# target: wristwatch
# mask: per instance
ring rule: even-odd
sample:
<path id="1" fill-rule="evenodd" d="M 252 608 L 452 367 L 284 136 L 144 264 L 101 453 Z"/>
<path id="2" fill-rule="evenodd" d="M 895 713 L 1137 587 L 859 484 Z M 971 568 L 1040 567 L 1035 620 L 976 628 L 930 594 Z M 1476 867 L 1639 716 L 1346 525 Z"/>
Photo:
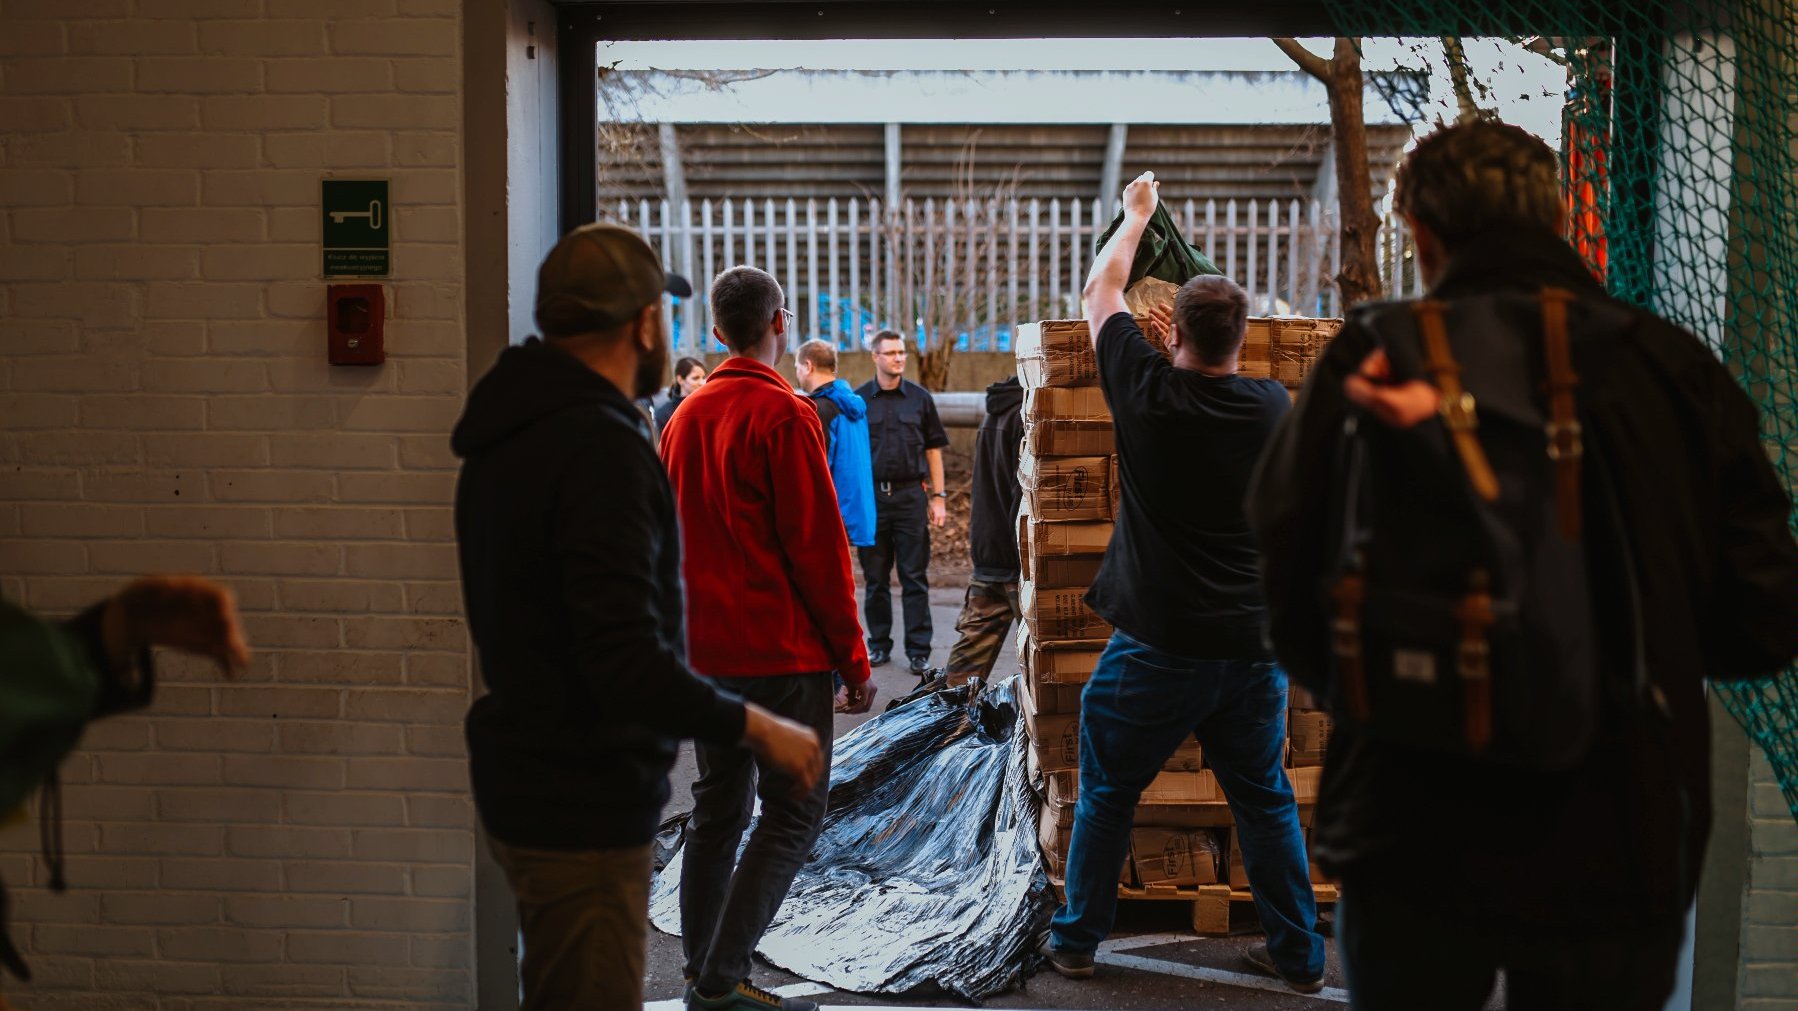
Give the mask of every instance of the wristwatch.
<path id="1" fill-rule="evenodd" d="M 942 492 L 938 492 L 932 493 L 932 497 L 943 498 L 945 499 L 949 496 L 947 491 Z"/>

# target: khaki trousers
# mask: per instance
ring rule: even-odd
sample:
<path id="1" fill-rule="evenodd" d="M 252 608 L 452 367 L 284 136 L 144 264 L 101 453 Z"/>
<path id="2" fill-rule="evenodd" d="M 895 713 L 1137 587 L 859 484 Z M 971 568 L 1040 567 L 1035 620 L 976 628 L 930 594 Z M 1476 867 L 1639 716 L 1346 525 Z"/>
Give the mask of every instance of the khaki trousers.
<path id="1" fill-rule="evenodd" d="M 514 847 L 490 838 L 490 846 L 516 898 L 522 937 L 523 1011 L 641 1011 L 647 947 L 649 885 L 653 869 L 652 846 L 601 850 L 559 851 Z"/>

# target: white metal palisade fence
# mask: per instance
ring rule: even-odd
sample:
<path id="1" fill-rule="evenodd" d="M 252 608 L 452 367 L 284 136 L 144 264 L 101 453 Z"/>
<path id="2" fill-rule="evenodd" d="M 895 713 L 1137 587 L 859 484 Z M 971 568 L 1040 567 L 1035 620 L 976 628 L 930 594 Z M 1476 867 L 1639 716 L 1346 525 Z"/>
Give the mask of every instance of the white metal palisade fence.
<path id="1" fill-rule="evenodd" d="M 788 345 L 820 337 L 845 350 L 859 350 L 878 329 L 893 328 L 927 347 L 942 339 L 955 340 L 958 350 L 1009 351 L 1011 330 L 1018 322 L 1075 316 L 1097 236 L 1110 224 L 1099 200 L 905 200 L 889 215 L 877 199 L 691 200 L 674 209 L 667 200 L 619 201 L 602 205 L 602 219 L 630 225 L 642 233 L 668 265 L 692 279 L 696 296 L 672 305 L 669 321 L 676 354 L 723 351 L 713 338 L 704 294 L 712 277 L 727 267 L 745 263 L 769 271 L 782 285 L 798 323 Z M 1248 291 L 1252 315 L 1336 316 L 1341 310 L 1333 282 L 1341 251 L 1334 207 L 1316 202 L 1238 200 L 1170 203 L 1184 235 Z M 1412 243 L 1397 216 L 1385 213 L 1378 238 L 1381 273 L 1389 296 L 1422 293 Z"/>

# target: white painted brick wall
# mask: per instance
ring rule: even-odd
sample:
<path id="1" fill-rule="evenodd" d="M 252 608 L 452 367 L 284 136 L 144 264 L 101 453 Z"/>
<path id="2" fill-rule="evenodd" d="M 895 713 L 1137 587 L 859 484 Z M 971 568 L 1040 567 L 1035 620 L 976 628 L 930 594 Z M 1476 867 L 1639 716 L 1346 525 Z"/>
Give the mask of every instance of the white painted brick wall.
<path id="1" fill-rule="evenodd" d="M 446 444 L 463 389 L 460 3 L 436 0 L 0 0 L 0 490 L 0 591 L 48 613 L 69 613 L 140 570 L 177 569 L 214 575 L 236 589 L 258 659 L 242 684 L 224 684 L 202 664 L 170 658 L 155 707 L 95 727 L 65 768 L 70 893 L 48 893 L 34 825 L 0 833 L 0 870 L 14 890 L 14 930 L 39 978 L 7 993 L 19 1009 L 464 1008 L 472 1003 L 472 819 L 459 726 L 470 678 L 448 514 L 454 465 Z M 387 364 L 378 370 L 332 369 L 324 363 L 323 284 L 319 277 L 318 181 L 327 175 L 392 179 L 394 274 L 388 285 Z"/>
<path id="2" fill-rule="evenodd" d="M 1798 824 L 1777 787 L 1771 765 L 1757 746 L 1751 756 L 1749 810 L 1750 861 L 1744 898 L 1739 985 L 1740 1006 L 1758 1011 L 1793 1011 L 1798 1008 Z"/>

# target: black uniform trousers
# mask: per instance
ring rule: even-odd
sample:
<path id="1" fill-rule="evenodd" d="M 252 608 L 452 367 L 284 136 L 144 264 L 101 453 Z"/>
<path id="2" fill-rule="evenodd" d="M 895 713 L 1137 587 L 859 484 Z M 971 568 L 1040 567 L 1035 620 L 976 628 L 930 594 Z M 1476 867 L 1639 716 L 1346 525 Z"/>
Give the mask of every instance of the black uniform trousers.
<path id="1" fill-rule="evenodd" d="M 893 616 L 889 581 L 896 562 L 902 594 L 905 656 L 928 657 L 931 647 L 932 629 L 928 587 L 928 569 L 930 558 L 930 536 L 928 522 L 928 494 L 920 481 L 876 483 L 877 526 L 874 545 L 858 549 L 865 584 L 864 615 L 870 650 L 893 651 Z"/>

